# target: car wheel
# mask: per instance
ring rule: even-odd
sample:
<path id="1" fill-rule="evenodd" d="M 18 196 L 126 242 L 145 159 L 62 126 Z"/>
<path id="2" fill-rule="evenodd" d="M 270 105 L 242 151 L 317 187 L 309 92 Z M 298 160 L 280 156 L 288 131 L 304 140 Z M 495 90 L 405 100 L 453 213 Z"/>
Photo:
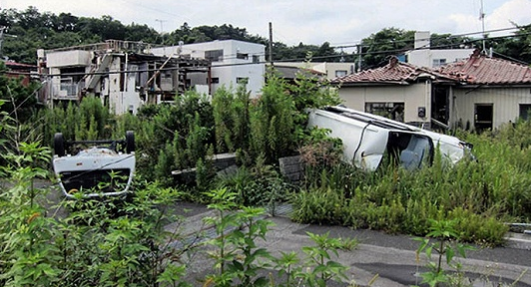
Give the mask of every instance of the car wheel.
<path id="1" fill-rule="evenodd" d="M 65 151 L 64 138 L 62 134 L 63 133 L 56 133 L 54 136 L 54 153 L 60 157 L 64 156 L 65 155 Z"/>
<path id="2" fill-rule="evenodd" d="M 135 143 L 134 132 L 132 131 L 126 131 L 126 152 L 129 153 L 134 152 L 135 150 Z"/>

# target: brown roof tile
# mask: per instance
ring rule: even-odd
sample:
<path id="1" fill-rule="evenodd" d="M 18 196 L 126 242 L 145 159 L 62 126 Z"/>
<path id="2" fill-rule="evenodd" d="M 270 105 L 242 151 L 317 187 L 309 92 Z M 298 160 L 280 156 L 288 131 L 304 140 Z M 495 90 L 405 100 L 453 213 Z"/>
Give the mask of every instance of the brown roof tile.
<path id="1" fill-rule="evenodd" d="M 442 73 L 457 77 L 460 81 L 472 84 L 486 85 L 493 84 L 531 84 L 531 67 L 510 61 L 496 58 L 490 58 L 477 52 L 475 52 L 467 61 L 445 65 L 436 71 Z"/>
<path id="2" fill-rule="evenodd" d="M 342 84 L 362 84 L 375 83 L 398 84 L 403 84 L 409 82 L 416 81 L 419 76 L 428 74 L 433 76 L 446 78 L 454 80 L 456 79 L 455 77 L 441 74 L 432 69 L 416 67 L 416 66 L 403 62 L 399 62 L 397 58 L 394 57 L 390 59 L 388 64 L 382 67 L 361 72 L 334 79 L 331 83 Z"/>

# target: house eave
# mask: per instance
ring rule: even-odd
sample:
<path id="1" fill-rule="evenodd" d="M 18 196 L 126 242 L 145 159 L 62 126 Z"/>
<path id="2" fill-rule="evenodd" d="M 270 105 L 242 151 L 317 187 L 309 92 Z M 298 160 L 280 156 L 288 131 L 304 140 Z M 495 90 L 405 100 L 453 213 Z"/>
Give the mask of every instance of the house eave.
<path id="1" fill-rule="evenodd" d="M 498 84 L 500 83 L 495 84 L 491 84 L 487 83 L 483 84 L 479 83 L 471 84 L 466 83 L 462 83 L 456 87 L 459 87 L 457 88 L 469 89 L 490 88 L 531 88 L 531 83 L 517 84 L 518 83 L 508 84 Z"/>
<path id="2" fill-rule="evenodd" d="M 350 82 L 334 82 L 335 85 L 343 87 L 356 87 L 377 86 L 407 86 L 411 85 L 411 83 L 404 81 L 387 81 L 385 82 L 354 82 L 356 83 Z"/>

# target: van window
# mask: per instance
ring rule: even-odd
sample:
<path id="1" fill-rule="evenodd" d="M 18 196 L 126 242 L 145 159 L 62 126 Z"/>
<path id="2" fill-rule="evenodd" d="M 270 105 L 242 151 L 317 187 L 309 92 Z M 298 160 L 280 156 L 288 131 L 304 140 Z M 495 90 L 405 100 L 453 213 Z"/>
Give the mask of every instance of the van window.
<path id="1" fill-rule="evenodd" d="M 399 164 L 408 170 L 413 170 L 421 167 L 424 161 L 431 165 L 433 150 L 433 144 L 427 136 L 415 134 L 396 132 L 390 132 L 390 134 L 387 149 L 389 153 L 395 160 Z"/>

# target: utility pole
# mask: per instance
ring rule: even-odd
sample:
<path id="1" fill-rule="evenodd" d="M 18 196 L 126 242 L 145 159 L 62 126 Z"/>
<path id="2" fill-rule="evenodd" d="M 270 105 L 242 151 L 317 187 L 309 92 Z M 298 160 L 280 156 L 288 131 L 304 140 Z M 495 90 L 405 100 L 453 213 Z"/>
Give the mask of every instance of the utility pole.
<path id="1" fill-rule="evenodd" d="M 3 58 L 2 50 L 3 46 L 4 32 L 6 28 L 5 26 L 0 26 L 0 59 L 4 59 Z"/>
<path id="2" fill-rule="evenodd" d="M 362 48 L 361 44 L 358 44 L 357 47 L 358 59 L 357 72 L 361 72 L 362 58 Z"/>
<path id="3" fill-rule="evenodd" d="M 273 33 L 272 22 L 269 22 L 269 60 L 271 68 L 272 70 L 273 66 L 273 55 L 272 51 L 273 47 Z"/>
<path id="4" fill-rule="evenodd" d="M 164 22 L 168 21 L 166 20 L 155 19 L 155 21 L 160 23 L 160 33 L 162 36 L 163 32 L 163 22 Z"/>
<path id="5" fill-rule="evenodd" d="M 4 59 L 3 54 L 3 42 L 5 37 L 17 38 L 17 36 L 15 35 L 6 34 L 5 31 L 8 28 L 0 25 L 0 60 L 2 60 Z"/>

